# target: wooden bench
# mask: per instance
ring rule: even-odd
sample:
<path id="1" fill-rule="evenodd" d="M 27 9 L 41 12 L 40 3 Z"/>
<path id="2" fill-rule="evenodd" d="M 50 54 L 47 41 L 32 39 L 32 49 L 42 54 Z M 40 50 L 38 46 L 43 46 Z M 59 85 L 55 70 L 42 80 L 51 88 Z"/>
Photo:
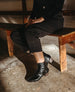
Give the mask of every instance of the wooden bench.
<path id="1" fill-rule="evenodd" d="M 75 28 L 62 28 L 64 29 L 57 30 L 54 34 L 50 34 L 50 36 L 57 36 L 58 37 L 59 45 L 59 55 L 60 59 L 59 57 L 60 65 L 60 69 L 62 73 L 64 71 L 67 70 L 67 66 L 66 53 L 66 46 L 65 46 L 67 43 L 71 45 L 73 49 L 74 48 L 75 50 L 75 43 L 71 42 L 75 40 Z"/>
<path id="2" fill-rule="evenodd" d="M 13 49 L 14 45 L 13 42 L 10 37 L 10 35 L 13 30 L 17 30 L 21 28 L 22 28 L 23 25 L 22 24 L 18 24 L 6 23 L 0 23 L 0 30 L 5 30 L 6 32 L 7 42 L 9 55 L 10 57 L 13 56 L 13 51 L 14 47 Z"/>
<path id="3" fill-rule="evenodd" d="M 62 29 L 58 30 L 53 34 L 48 35 L 50 36 L 54 36 L 58 37 L 59 43 L 59 55 L 60 59 L 59 57 L 60 63 L 60 69 L 62 73 L 64 71 L 67 70 L 67 66 L 66 53 L 66 45 L 65 47 L 66 43 L 69 43 L 75 50 L 75 43 L 73 43 L 71 42 L 75 40 L 75 28 L 64 28 Z M 8 48 L 9 56 L 13 56 L 13 50 L 14 46 L 12 41 L 10 37 L 11 31 L 13 27 L 13 25 L 15 29 L 19 29 L 21 25 L 17 24 L 18 25 L 12 24 L 8 24 L 0 23 L 0 29 L 1 27 L 7 29 L 6 31 L 7 33 L 7 42 Z M 9 29 L 11 30 L 8 30 Z"/>
<path id="4" fill-rule="evenodd" d="M 64 28 L 62 29 L 57 31 L 53 34 L 48 35 L 50 36 L 54 36 L 58 37 L 59 45 L 59 55 L 60 59 L 59 57 L 60 67 L 60 71 L 62 72 L 66 70 L 67 70 L 67 64 L 66 51 L 66 46 L 65 46 L 67 43 L 71 45 L 73 49 L 74 48 L 75 50 L 75 43 L 73 43 L 71 42 L 75 40 L 75 28 Z M 7 30 L 7 38 L 8 48 L 9 56 L 13 56 L 13 43 L 10 37 L 11 31 Z"/>

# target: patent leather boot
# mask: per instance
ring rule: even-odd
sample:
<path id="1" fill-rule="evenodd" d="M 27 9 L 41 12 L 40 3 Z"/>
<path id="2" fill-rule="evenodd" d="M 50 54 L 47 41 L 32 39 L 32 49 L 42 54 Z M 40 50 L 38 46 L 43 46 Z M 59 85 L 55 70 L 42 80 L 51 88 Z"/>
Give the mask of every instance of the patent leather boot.
<path id="1" fill-rule="evenodd" d="M 37 67 L 38 65 L 37 70 L 34 74 L 34 75 L 28 78 L 27 81 L 31 82 L 35 82 L 39 80 L 44 76 L 42 75 L 46 75 L 47 74 L 49 70 L 46 66 L 44 62 L 43 63 L 39 63 L 38 62 Z"/>

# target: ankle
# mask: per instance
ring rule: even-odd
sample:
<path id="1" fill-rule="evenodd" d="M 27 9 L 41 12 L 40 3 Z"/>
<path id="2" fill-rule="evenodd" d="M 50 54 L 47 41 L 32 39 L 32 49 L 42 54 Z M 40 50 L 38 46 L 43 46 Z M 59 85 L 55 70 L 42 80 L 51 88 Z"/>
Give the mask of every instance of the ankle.
<path id="1" fill-rule="evenodd" d="M 40 59 L 35 62 L 39 63 L 44 63 L 44 59 Z"/>
<path id="2" fill-rule="evenodd" d="M 37 63 L 43 63 L 44 61 L 44 57 L 42 52 L 37 52 L 33 53 L 33 54 L 35 58 Z"/>

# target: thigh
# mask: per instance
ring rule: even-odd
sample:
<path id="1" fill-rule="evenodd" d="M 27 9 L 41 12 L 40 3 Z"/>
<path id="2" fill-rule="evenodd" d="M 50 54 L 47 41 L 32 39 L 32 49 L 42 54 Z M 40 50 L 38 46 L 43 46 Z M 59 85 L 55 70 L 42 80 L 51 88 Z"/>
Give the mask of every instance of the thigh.
<path id="1" fill-rule="evenodd" d="M 12 40 L 15 42 L 18 42 L 25 43 L 25 39 L 24 34 L 25 28 L 23 27 L 17 30 L 12 31 L 11 35 L 10 35 Z"/>
<path id="2" fill-rule="evenodd" d="M 39 37 L 42 37 L 45 36 L 49 34 L 49 32 L 44 31 L 44 30 L 38 27 L 36 27 L 34 24 L 33 26 L 27 28 L 27 30 L 25 31 L 25 37 L 32 39 L 32 38 L 39 38 Z M 35 26 L 35 27 L 34 26 Z"/>
<path id="3" fill-rule="evenodd" d="M 12 31 L 11 36 L 11 37 L 16 38 L 18 38 L 22 36 L 24 31 L 23 28 L 20 30 L 16 30 Z"/>
<path id="4" fill-rule="evenodd" d="M 41 23 L 37 23 L 32 25 L 28 27 L 28 31 L 29 29 L 33 29 L 31 31 L 35 29 L 36 29 L 37 32 L 44 32 L 49 33 L 49 34 L 54 32 L 58 30 L 59 29 L 63 28 L 63 18 L 58 16 L 55 16 L 54 18 L 47 20 Z"/>

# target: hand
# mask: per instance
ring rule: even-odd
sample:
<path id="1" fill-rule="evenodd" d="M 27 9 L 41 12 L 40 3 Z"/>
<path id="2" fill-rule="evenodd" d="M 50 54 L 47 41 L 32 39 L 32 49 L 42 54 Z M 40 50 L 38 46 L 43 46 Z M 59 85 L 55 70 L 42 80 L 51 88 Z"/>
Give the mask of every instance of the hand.
<path id="1" fill-rule="evenodd" d="M 28 24 L 27 22 L 26 28 L 30 25 L 37 23 L 40 23 L 44 21 L 44 19 L 45 18 L 41 17 L 37 19 L 29 19 Z"/>
<path id="2" fill-rule="evenodd" d="M 25 27 L 27 28 L 28 26 L 32 24 L 32 19 L 29 19 Z"/>
<path id="3" fill-rule="evenodd" d="M 41 17 L 37 19 L 33 19 L 32 22 L 32 24 L 39 23 L 43 22 L 45 20 L 43 19 L 45 18 Z"/>

